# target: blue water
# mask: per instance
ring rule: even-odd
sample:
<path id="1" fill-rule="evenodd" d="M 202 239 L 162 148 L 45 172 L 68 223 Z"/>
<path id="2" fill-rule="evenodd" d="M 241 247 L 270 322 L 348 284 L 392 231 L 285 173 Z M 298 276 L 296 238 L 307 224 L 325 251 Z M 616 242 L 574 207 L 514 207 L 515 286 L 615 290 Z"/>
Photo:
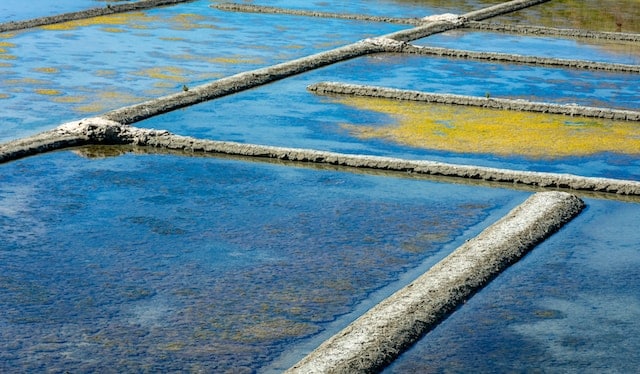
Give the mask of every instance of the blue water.
<path id="1" fill-rule="evenodd" d="M 553 58 L 572 59 L 625 64 L 640 64 L 640 48 L 637 43 L 628 42 L 602 41 L 595 39 L 578 39 L 531 36 L 462 30 L 456 30 L 430 36 L 415 42 L 413 44 L 487 52 L 495 52 Z M 485 40 L 491 40 L 491 43 L 486 43 Z"/>
<path id="2" fill-rule="evenodd" d="M 108 2 L 104 0 L 58 0 L 54 1 L 46 0 L 31 0 L 27 1 L 17 0 L 3 0 L 0 4 L 0 23 L 12 21 L 28 20 L 29 19 L 60 14 L 64 13 L 84 10 L 97 7 L 104 7 Z"/>
<path id="3" fill-rule="evenodd" d="M 352 136 L 339 126 L 344 123 L 368 125 L 387 125 L 394 120 L 375 113 L 362 111 L 336 103 L 330 98 L 317 96 L 305 90 L 308 85 L 321 81 L 337 81 L 349 83 L 369 84 L 447 93 L 469 94 L 483 96 L 487 89 L 497 96 L 512 93 L 538 95 L 529 99 L 540 100 L 572 101 L 588 104 L 616 105 L 598 92 L 598 86 L 615 85 L 620 89 L 619 97 L 628 96 L 628 106 L 637 106 L 639 100 L 632 81 L 626 81 L 627 76 L 537 68 L 526 66 L 514 66 L 391 55 L 378 55 L 350 61 L 231 96 L 170 113 L 141 122 L 136 126 L 167 129 L 175 133 L 210 139 L 221 139 L 241 142 L 328 150 L 338 152 L 412 158 L 425 158 L 448 162 L 525 170 L 545 171 L 640 180 L 640 155 L 600 154 L 584 157 L 575 157 L 546 160 L 478 154 L 464 154 L 411 148 L 382 140 L 361 140 Z M 582 80 L 580 90 L 575 89 L 578 80 Z"/>
<path id="4" fill-rule="evenodd" d="M 234 74 L 290 60 L 351 43 L 365 38 L 398 30 L 407 26 L 366 23 L 340 20 L 311 18 L 302 23 L 300 17 L 278 15 L 274 16 L 220 11 L 210 8 L 207 0 L 150 10 L 122 25 L 97 25 L 62 31 L 33 29 L 0 39 L 0 101 L 3 109 L 0 115 L 0 141 L 7 141 L 55 127 L 61 123 L 97 114 L 152 98 L 182 91 L 184 84 L 191 87 Z M 54 90 L 52 95 L 38 90 Z"/>
<path id="5" fill-rule="evenodd" d="M 129 154 L 115 158 L 85 159 L 71 152 L 59 152 L 13 162 L 0 166 L 0 234 L 0 370 L 4 372 L 62 371 L 79 372 L 95 371 L 108 366 L 119 372 L 197 370 L 220 372 L 259 368 L 319 333 L 333 333 L 349 322 L 334 323 L 380 289 L 398 281 L 403 274 L 424 262 L 440 258 L 489 223 L 484 220 L 525 200 L 527 193 L 439 183 L 208 158 Z"/>
<path id="6" fill-rule="evenodd" d="M 437 1 L 429 0 L 425 1 L 379 0 L 357 0 L 348 2 L 337 0 L 321 0 L 307 1 L 303 2 L 294 0 L 263 0 L 261 1 L 252 1 L 251 5 L 260 5 L 273 6 L 294 9 L 301 9 L 337 13 L 351 13 L 395 17 L 420 18 L 434 14 L 449 13 L 457 13 L 459 14 L 500 3 L 500 0 L 469 0 Z M 229 1 L 223 0 L 213 0 L 212 3 L 223 3 Z"/>
<path id="7" fill-rule="evenodd" d="M 385 373 L 405 373 L 409 372 L 438 373 L 446 372 L 465 373 L 547 372 L 628 373 L 635 372 L 640 365 L 640 326 L 637 322 L 640 317 L 640 235 L 637 229 L 640 212 L 640 205 L 587 199 L 587 210 L 555 235 L 540 245 L 522 260 L 511 267 L 470 300 L 387 369 Z"/>

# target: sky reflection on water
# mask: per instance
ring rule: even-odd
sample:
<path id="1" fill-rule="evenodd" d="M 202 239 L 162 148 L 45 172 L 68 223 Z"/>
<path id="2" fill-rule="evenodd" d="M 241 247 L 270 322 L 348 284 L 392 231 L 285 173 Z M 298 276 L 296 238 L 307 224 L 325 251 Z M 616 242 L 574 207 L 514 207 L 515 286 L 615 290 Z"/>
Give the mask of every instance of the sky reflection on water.
<path id="1" fill-rule="evenodd" d="M 93 371 L 110 362 L 118 371 L 198 369 L 220 371 L 262 367 L 281 354 L 330 327 L 333 333 L 350 321 L 334 322 L 356 308 L 378 290 L 396 284 L 403 274 L 425 262 L 435 263 L 459 243 L 488 224 L 487 219 L 523 201 L 528 193 L 439 183 L 208 158 L 126 155 L 114 158 L 86 160 L 70 152 L 59 152 L 3 164 L 0 191 L 0 235 L 3 245 L 0 251 L 0 306 L 3 312 L 0 322 L 0 368 L 6 371 L 56 370 Z"/>
<path id="2" fill-rule="evenodd" d="M 640 348 L 640 327 L 637 322 L 640 317 L 640 235 L 637 229 L 637 223 L 640 216 L 638 204 L 627 204 L 609 201 L 587 200 L 587 209 L 555 235 L 541 244 L 522 260 L 508 269 L 388 368 L 385 373 L 421 372 L 425 373 L 448 372 L 527 372 L 533 370 L 544 372 L 633 372 L 640 364 L 637 353 Z"/>

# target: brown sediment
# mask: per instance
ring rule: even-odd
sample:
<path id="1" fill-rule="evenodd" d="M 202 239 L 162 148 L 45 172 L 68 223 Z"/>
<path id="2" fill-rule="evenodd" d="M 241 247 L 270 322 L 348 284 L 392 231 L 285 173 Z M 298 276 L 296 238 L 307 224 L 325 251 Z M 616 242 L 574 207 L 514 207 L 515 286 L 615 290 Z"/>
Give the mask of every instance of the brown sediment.
<path id="1" fill-rule="evenodd" d="M 474 106 L 486 108 L 508 110 L 525 111 L 597 118 L 627 121 L 640 121 L 640 111 L 582 106 L 575 104 L 557 104 L 542 102 L 534 102 L 520 99 L 516 100 L 501 98 L 493 98 L 448 94 L 431 93 L 411 90 L 404 90 L 377 86 L 348 84 L 333 82 L 321 82 L 309 86 L 308 90 L 320 95 L 338 94 L 415 101 L 432 103 Z"/>
<path id="2" fill-rule="evenodd" d="M 464 24 L 464 28 L 475 30 L 489 31 L 530 35 L 536 35 L 559 36 L 575 38 L 582 38 L 599 39 L 615 41 L 630 41 L 635 42 L 640 41 L 640 34 L 636 33 L 608 32 L 585 30 L 576 29 L 556 28 L 531 25 L 509 24 L 487 22 L 469 21 Z"/>
<path id="3" fill-rule="evenodd" d="M 143 129 L 121 124 L 104 118 L 97 117 L 64 124 L 55 129 L 34 136 L 0 145 L 0 163 L 7 162 L 34 154 L 88 144 L 99 145 L 110 145 L 114 144 L 143 146 L 158 149 L 176 150 L 195 153 L 245 156 L 250 157 L 283 160 L 295 162 L 336 165 L 349 168 L 400 172 L 488 181 L 501 183 L 506 187 L 513 185 L 523 185 L 547 188 L 597 192 L 611 194 L 640 196 L 640 182 L 635 181 L 605 178 L 584 177 L 568 174 L 522 171 L 466 165 L 460 165 L 424 160 L 411 160 L 378 156 L 345 154 L 308 149 L 291 148 L 199 139 L 191 137 L 176 135 L 164 130 Z"/>
<path id="4" fill-rule="evenodd" d="M 0 24 L 0 32 L 14 31 L 72 21 L 114 14 L 149 9 L 164 6 L 166 6 L 195 1 L 196 0 L 141 0 L 137 2 L 108 5 L 103 7 L 74 12 L 51 16 L 41 17 L 29 20 L 8 22 Z"/>
<path id="5" fill-rule="evenodd" d="M 287 373 L 371 373 L 379 371 L 392 362 L 404 351 L 421 338 L 475 293 L 505 269 L 517 261 L 535 246 L 551 235 L 578 214 L 584 207 L 584 203 L 574 195 L 561 192 L 544 192 L 535 194 L 476 237 L 468 241 L 413 282 L 380 303 L 324 343 L 287 371 Z"/>

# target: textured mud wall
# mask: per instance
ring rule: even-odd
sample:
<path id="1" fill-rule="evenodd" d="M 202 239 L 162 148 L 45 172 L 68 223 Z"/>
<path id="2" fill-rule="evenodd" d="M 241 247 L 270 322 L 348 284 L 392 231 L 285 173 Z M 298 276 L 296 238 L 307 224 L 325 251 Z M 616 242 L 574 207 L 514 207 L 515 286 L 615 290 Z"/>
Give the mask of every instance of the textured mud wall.
<path id="1" fill-rule="evenodd" d="M 389 48 L 389 52 L 398 52 L 421 55 L 458 58 L 485 61 L 495 61 L 513 63 L 539 65 L 547 66 L 579 69 L 598 70 L 617 72 L 640 73 L 640 65 L 635 65 L 568 59 L 550 58 L 512 54 L 491 52 L 480 52 L 434 47 L 417 46 L 406 43 L 403 45 Z"/>
<path id="2" fill-rule="evenodd" d="M 461 95 L 430 93 L 411 90 L 404 90 L 375 86 L 347 84 L 332 82 L 321 82 L 308 87 L 309 90 L 321 95 L 336 94 L 350 95 L 416 101 L 445 104 L 465 105 L 496 109 L 526 111 L 588 117 L 632 121 L 640 121 L 640 112 L 636 111 L 582 106 L 573 104 L 567 105 L 497 98 L 487 98 Z"/>
<path id="3" fill-rule="evenodd" d="M 0 163 L 39 153 L 76 146 L 91 144 L 96 145 L 132 145 L 199 153 L 234 155 L 343 166 L 353 168 L 390 171 L 483 180 L 503 183 L 598 192 L 613 194 L 640 196 L 640 182 L 605 178 L 584 177 L 566 174 L 520 171 L 465 165 L 459 165 L 423 160 L 409 160 L 387 157 L 344 154 L 314 150 L 278 147 L 199 139 L 172 134 L 165 130 L 141 129 L 126 125 L 107 119 L 97 117 L 64 124 L 57 128 L 34 136 L 0 145 Z"/>
<path id="4" fill-rule="evenodd" d="M 141 0 L 134 3 L 110 4 L 105 7 L 99 8 L 94 8 L 82 11 L 72 12 L 59 15 L 36 18 L 30 20 L 9 22 L 0 24 L 0 32 L 12 31 L 48 25 L 65 22 L 113 14 L 149 9 L 157 7 L 189 2 L 196 0 Z"/>
<path id="5" fill-rule="evenodd" d="M 390 17 L 374 16 L 358 14 L 350 14 L 312 11 L 293 9 L 286 9 L 275 7 L 255 5 L 251 5 L 234 3 L 225 3 L 221 4 L 211 5 L 211 7 L 221 10 L 227 11 L 269 14 L 282 14 L 312 17 L 329 18 L 375 22 L 395 23 L 400 24 L 418 25 L 425 22 L 417 18 L 404 18 Z"/>
<path id="6" fill-rule="evenodd" d="M 540 35 L 560 36 L 582 38 L 586 38 L 621 41 L 640 41 L 640 34 L 616 32 L 605 32 L 586 30 L 553 28 L 531 25 L 505 24 L 499 23 L 470 21 L 465 23 L 464 27 L 476 30 L 517 33 L 521 34 Z"/>
<path id="7" fill-rule="evenodd" d="M 425 334 L 474 293 L 536 245 L 557 230 L 583 210 L 584 203 L 574 195 L 558 192 L 537 193 L 477 236 L 467 242 L 416 280 L 376 306 L 326 342 L 290 369 L 287 373 L 369 373 L 379 371 Z"/>

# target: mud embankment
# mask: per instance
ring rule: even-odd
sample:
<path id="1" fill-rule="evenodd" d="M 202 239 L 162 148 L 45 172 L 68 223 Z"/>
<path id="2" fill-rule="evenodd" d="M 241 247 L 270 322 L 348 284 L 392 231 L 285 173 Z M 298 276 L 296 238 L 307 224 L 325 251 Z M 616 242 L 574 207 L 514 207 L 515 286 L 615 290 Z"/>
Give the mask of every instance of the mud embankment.
<path id="1" fill-rule="evenodd" d="M 328 340 L 286 372 L 288 373 L 371 373 L 379 371 L 392 362 L 404 351 L 418 340 L 491 280 L 578 214 L 584 207 L 584 203 L 573 195 L 560 192 L 545 192 L 535 194 L 476 237 L 468 241 L 413 282 L 380 303 Z"/>
<path id="2" fill-rule="evenodd" d="M 614 41 L 627 41 L 636 42 L 640 41 L 640 34 L 616 32 L 605 32 L 588 30 L 574 29 L 555 28 L 532 25 L 508 24 L 488 22 L 469 21 L 465 23 L 464 28 L 475 30 L 499 32 L 504 33 L 511 33 L 529 35 L 542 35 L 547 36 L 579 38 L 598 39 Z"/>
<path id="3" fill-rule="evenodd" d="M 423 160 L 411 160 L 377 156 L 344 154 L 317 150 L 279 147 L 200 139 L 178 135 L 162 130 L 136 128 L 99 117 L 64 124 L 53 130 L 22 139 L 0 145 L 0 164 L 31 155 L 83 145 L 130 145 L 146 147 L 150 149 L 181 151 L 193 154 L 211 154 L 282 160 L 294 162 L 331 165 L 362 170 L 375 170 L 469 179 L 501 183 L 507 187 L 511 185 L 533 186 L 543 188 L 562 189 L 634 196 L 640 196 L 640 182 L 636 181 L 603 178 L 585 177 L 568 174 L 522 171 L 467 165 L 459 165 Z"/>
<path id="4" fill-rule="evenodd" d="M 390 17 L 356 14 L 324 12 L 296 9 L 292 9 L 267 6 L 232 3 L 213 4 L 211 7 L 220 10 L 232 12 L 257 13 L 264 14 L 280 14 L 300 16 L 310 17 L 327 18 L 362 21 L 400 24 L 417 25 L 424 23 L 421 19 L 415 18 L 406 18 Z"/>
<path id="5" fill-rule="evenodd" d="M 388 49 L 389 52 L 453 58 L 466 59 L 482 61 L 524 64 L 576 69 L 597 70 L 612 72 L 635 73 L 640 73 L 640 65 L 636 65 L 613 63 L 600 62 L 584 60 L 566 59 L 531 56 L 492 52 L 480 52 L 436 47 L 418 46 L 407 43 L 403 45 Z"/>
<path id="6" fill-rule="evenodd" d="M 377 86 L 346 84 L 335 82 L 322 82 L 308 86 L 308 90 L 320 95 L 333 95 L 337 94 L 403 100 L 417 101 L 430 103 L 464 105 L 494 109 L 537 112 L 544 113 L 628 121 L 640 121 L 640 112 L 638 111 L 582 106 L 574 104 L 557 104 L 542 102 L 536 102 L 519 99 L 517 100 L 509 99 L 433 93 L 419 91 L 395 89 Z"/>
<path id="7" fill-rule="evenodd" d="M 8 22 L 0 24 L 0 32 L 14 31 L 60 23 L 120 13 L 149 9 L 164 6 L 166 6 L 195 1 L 196 0 L 141 0 L 133 3 L 111 4 L 104 7 L 97 8 L 93 8 L 86 10 L 66 13 L 58 15 L 35 18 L 29 20 Z"/>

